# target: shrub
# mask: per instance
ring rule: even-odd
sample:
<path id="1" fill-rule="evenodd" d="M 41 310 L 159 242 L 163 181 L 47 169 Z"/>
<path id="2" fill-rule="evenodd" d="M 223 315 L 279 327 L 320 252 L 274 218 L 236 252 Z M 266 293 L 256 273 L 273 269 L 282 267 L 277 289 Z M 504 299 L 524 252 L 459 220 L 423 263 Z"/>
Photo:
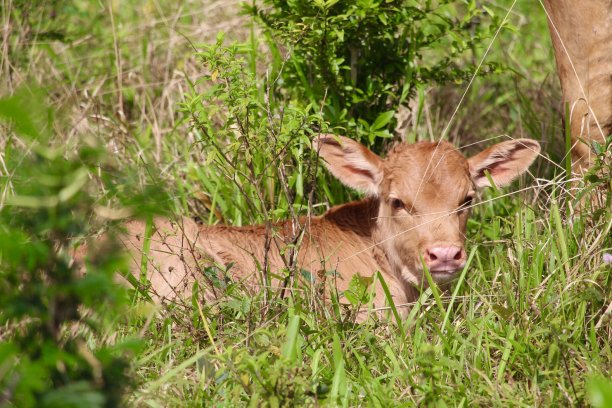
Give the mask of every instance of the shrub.
<path id="1" fill-rule="evenodd" d="M 115 343 L 106 341 L 101 337 L 122 312 L 126 299 L 125 290 L 112 282 L 115 271 L 126 271 L 126 263 L 112 238 L 101 244 L 90 243 L 86 252 L 88 271 L 84 276 L 72 258 L 77 243 L 101 226 L 97 214 L 120 219 L 133 201 L 118 202 L 114 197 L 119 189 L 124 188 L 132 195 L 136 190 L 127 187 L 126 180 L 100 170 L 111 163 L 101 149 L 90 141 L 71 149 L 61 146 L 53 146 L 52 112 L 44 107 L 42 95 L 22 92 L 0 101 L 0 117 L 4 117 L 19 136 L 11 136 L 6 143 L 3 156 L 11 176 L 2 179 L 2 203 L 0 209 L 0 324 L 3 328 L 0 347 L 0 406 L 7 402 L 22 407 L 108 407 L 120 405 L 124 393 L 132 384 L 128 371 L 130 364 L 127 354 L 137 344 L 130 340 Z M 25 143 L 29 148 L 25 153 L 14 146 Z M 107 194 L 100 200 L 98 187 L 102 187 Z M 141 214 L 149 209 L 145 206 L 139 206 Z M 115 211 L 105 204 L 115 205 Z"/>
<path id="2" fill-rule="evenodd" d="M 408 100 L 420 86 L 451 81 L 459 82 L 468 79 L 475 71 L 475 64 L 460 62 L 466 60 L 465 55 L 476 50 L 499 24 L 487 8 L 477 7 L 475 1 L 468 1 L 466 7 L 453 0 L 419 2 L 410 0 L 369 0 L 351 1 L 331 0 L 305 1 L 263 0 L 264 8 L 254 4 L 246 10 L 258 18 L 264 28 L 274 59 L 274 78 L 278 73 L 284 82 L 281 92 L 287 92 L 291 98 L 315 105 L 325 104 L 324 117 L 333 126 L 347 127 L 347 132 L 373 144 L 377 137 L 390 137 L 394 124 L 393 115 L 400 105 L 407 105 Z M 498 69 L 498 64 L 488 63 L 480 70 L 480 74 Z M 280 57 L 283 49 L 288 49 L 287 58 Z"/>
<path id="3" fill-rule="evenodd" d="M 245 216 L 250 223 L 294 216 L 307 208 L 307 200 L 311 192 L 316 162 L 307 159 L 310 155 L 310 139 L 313 131 L 326 128 L 315 106 L 310 105 L 305 107 L 283 100 L 269 89 L 274 85 L 265 82 L 249 69 L 244 55 L 248 54 L 249 46 L 240 44 L 223 46 L 224 37 L 220 35 L 215 44 L 203 46 L 198 55 L 205 66 L 205 73 L 198 81 L 207 83 L 208 91 L 200 93 L 193 91 L 184 106 L 184 111 L 191 118 L 196 141 L 205 161 L 204 165 L 190 170 L 190 178 L 197 180 L 210 195 L 211 207 L 220 209 L 219 214 L 222 219 L 230 220 L 236 225 L 242 225 Z M 230 203 L 226 201 L 229 196 L 234 200 Z"/>

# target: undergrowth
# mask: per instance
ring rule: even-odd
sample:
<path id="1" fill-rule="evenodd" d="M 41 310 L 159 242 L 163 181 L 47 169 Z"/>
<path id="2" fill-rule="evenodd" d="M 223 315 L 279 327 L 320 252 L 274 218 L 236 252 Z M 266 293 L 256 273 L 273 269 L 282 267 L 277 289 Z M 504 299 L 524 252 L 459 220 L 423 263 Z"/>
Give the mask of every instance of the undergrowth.
<path id="1" fill-rule="evenodd" d="M 564 169 L 560 98 L 546 24 L 540 5 L 506 2 L 477 6 L 475 2 L 430 2 L 420 10 L 413 2 L 265 2 L 246 5 L 249 15 L 235 14 L 237 1 L 144 2 L 132 5 L 56 0 L 36 3 L 2 0 L 2 25 L 9 28 L 1 47 L 0 205 L 1 209 L 0 406 L 59 406 L 63 404 L 158 406 L 557 406 L 604 405 L 612 400 L 611 288 L 610 146 L 596 146 L 600 161 L 585 178 L 568 179 Z M 131 216 L 150 217 L 164 209 L 205 223 L 252 224 L 319 214 L 329 207 L 359 197 L 323 173 L 308 145 L 317 132 L 347 133 L 381 152 L 395 140 L 434 140 L 444 136 L 470 154 L 491 140 L 528 136 L 542 142 L 545 151 L 529 175 L 504 192 L 493 189 L 483 192 L 468 223 L 468 264 L 450 291 L 424 290 L 404 321 L 374 319 L 354 325 L 348 309 L 320 307 L 318 289 L 297 278 L 289 296 L 271 292 L 250 295 L 238 284 L 227 285 L 224 300 L 206 304 L 194 300 L 188 307 L 154 305 L 112 285 L 110 276 L 124 264 L 112 245 L 96 254 L 100 273 L 81 277 L 71 255 L 82 243 Z M 589 208 L 591 194 L 599 194 L 605 205 Z M 23 91 L 41 87 L 42 93 Z"/>

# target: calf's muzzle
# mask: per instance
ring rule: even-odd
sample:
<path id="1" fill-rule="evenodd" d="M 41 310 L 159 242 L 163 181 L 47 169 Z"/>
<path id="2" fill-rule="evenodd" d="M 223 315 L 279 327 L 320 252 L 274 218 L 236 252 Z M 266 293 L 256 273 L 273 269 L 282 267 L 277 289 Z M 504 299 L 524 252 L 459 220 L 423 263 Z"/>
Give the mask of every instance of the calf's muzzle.
<path id="1" fill-rule="evenodd" d="M 439 272 L 448 272 L 446 273 L 454 272 L 462 268 L 466 262 L 466 255 L 465 250 L 461 247 L 453 245 L 448 245 L 444 246 L 433 246 L 426 249 L 424 253 L 424 260 L 426 265 L 430 272 L 434 273 Z"/>

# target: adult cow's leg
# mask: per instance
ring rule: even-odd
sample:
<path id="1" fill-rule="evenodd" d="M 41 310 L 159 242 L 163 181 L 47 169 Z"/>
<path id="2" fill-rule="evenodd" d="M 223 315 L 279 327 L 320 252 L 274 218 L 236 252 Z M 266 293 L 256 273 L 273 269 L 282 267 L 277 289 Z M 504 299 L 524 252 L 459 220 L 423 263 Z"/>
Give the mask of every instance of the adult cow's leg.
<path id="1" fill-rule="evenodd" d="M 593 163 L 593 153 L 590 145 L 592 141 L 603 143 L 606 137 L 612 133 L 612 0 L 591 0 L 587 1 L 565 0 L 544 0 L 564 101 L 570 108 L 570 124 L 573 147 L 572 152 L 573 171 L 579 175 Z"/>

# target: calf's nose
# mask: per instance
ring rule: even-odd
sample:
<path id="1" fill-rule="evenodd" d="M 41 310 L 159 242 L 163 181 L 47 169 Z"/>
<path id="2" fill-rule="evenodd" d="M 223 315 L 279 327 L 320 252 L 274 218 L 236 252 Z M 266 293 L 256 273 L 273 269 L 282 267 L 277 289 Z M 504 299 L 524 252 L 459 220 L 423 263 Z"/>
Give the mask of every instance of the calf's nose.
<path id="1" fill-rule="evenodd" d="M 424 257 L 425 262 L 430 271 L 453 271 L 459 269 L 465 265 L 466 258 L 466 254 L 463 248 L 456 246 L 436 246 L 434 247 L 430 247 L 425 250 Z"/>

